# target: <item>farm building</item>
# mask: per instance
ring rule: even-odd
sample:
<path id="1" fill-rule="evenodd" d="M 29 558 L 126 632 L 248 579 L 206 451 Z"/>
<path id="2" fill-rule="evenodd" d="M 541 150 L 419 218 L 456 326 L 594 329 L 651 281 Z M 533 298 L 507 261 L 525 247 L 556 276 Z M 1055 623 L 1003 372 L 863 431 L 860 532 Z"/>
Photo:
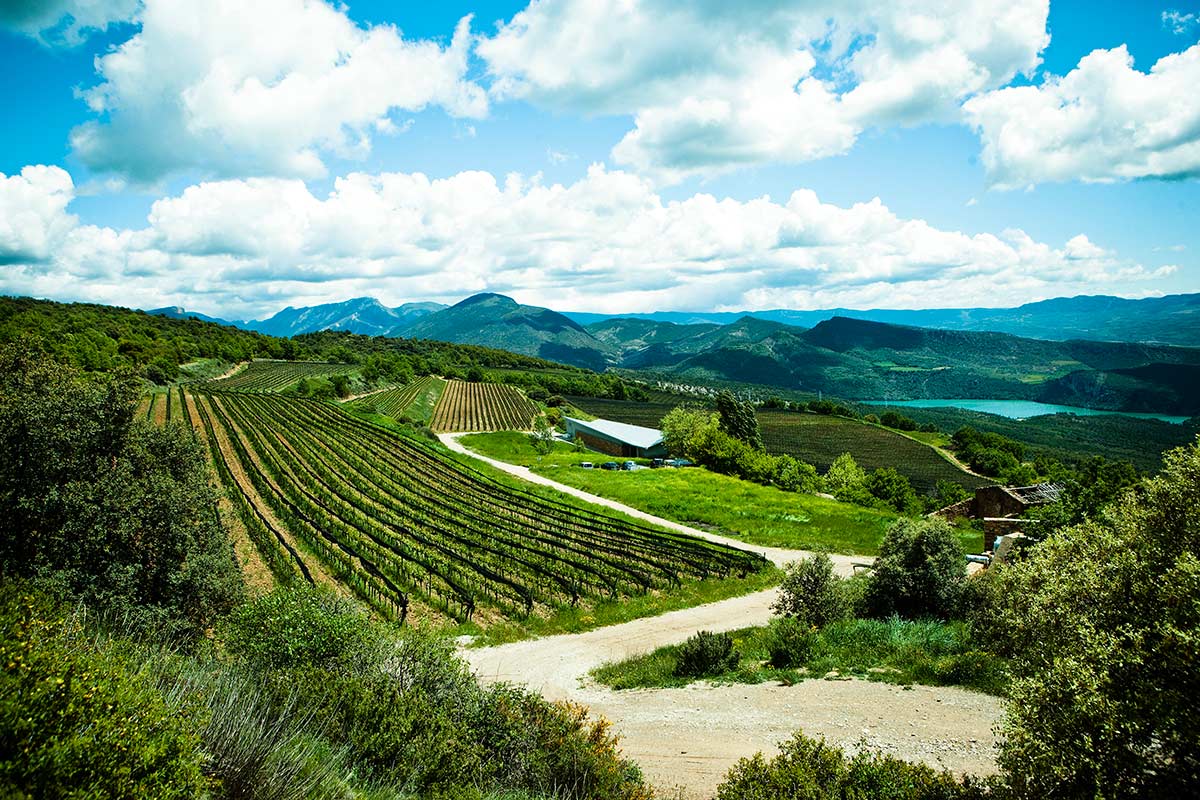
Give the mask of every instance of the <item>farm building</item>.
<path id="1" fill-rule="evenodd" d="M 661 430 L 601 419 L 585 421 L 565 416 L 564 420 L 567 436 L 575 441 L 581 442 L 588 448 L 614 456 L 627 458 L 634 457 L 653 458 L 666 456 L 667 452 Z"/>
<path id="2" fill-rule="evenodd" d="M 951 521 L 962 518 L 981 519 L 984 524 L 984 534 L 985 550 L 990 550 L 997 537 L 1001 535 L 1020 533 L 1029 521 L 1022 518 L 1022 514 L 1029 508 L 1055 502 L 1061 495 L 1063 487 L 1055 482 L 1021 487 L 985 486 L 977 489 L 973 497 L 934 512 L 930 516 L 938 516 Z"/>

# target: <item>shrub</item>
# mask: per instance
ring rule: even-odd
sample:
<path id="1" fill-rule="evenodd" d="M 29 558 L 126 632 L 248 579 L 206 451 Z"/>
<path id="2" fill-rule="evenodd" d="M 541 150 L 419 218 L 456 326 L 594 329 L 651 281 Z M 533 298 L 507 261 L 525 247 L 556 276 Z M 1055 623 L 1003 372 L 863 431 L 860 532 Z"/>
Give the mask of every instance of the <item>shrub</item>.
<path id="1" fill-rule="evenodd" d="M 775 457 L 774 471 L 771 480 L 776 486 L 786 491 L 813 493 L 820 491 L 823 485 L 821 478 L 812 465 L 785 454 Z"/>
<path id="2" fill-rule="evenodd" d="M 834 574 L 833 563 L 828 554 L 820 553 L 787 565 L 778 596 L 771 609 L 778 615 L 795 618 L 805 627 L 822 627 L 830 622 L 844 618 L 847 613 L 847 606 L 842 592 L 840 579 Z"/>
<path id="3" fill-rule="evenodd" d="M 876 560 L 866 597 L 866 604 L 872 617 L 886 618 L 894 614 L 911 619 L 923 617 L 950 618 L 957 610 L 966 573 L 964 553 L 951 525 L 940 519 L 900 519 L 888 529 Z"/>
<path id="4" fill-rule="evenodd" d="M 845 495 L 860 492 L 865 487 L 866 475 L 849 453 L 843 453 L 832 462 L 824 477 L 827 490 L 840 499 Z"/>
<path id="5" fill-rule="evenodd" d="M 1194 712 L 1200 691 L 1200 542 L 1200 441 L 1165 454 L 1163 473 L 1125 496 L 1100 518 L 1057 531 L 999 572 L 993 638 L 1012 658 L 1013 684 L 999 761 L 1024 797 L 1191 797 L 1200 783 L 1200 716 Z"/>
<path id="6" fill-rule="evenodd" d="M 144 627 L 172 636 L 195 638 L 241 598 L 242 583 L 228 536 L 216 514 L 216 501 L 202 447 L 192 432 L 177 424 L 159 428 L 134 420 L 134 402 L 140 390 L 129 376 L 88 379 L 22 346 L 0 347 L 0 575 L 49 578 L 64 591 L 99 611 L 126 616 Z"/>
<path id="7" fill-rule="evenodd" d="M 803 666 L 813 656 L 817 637 L 815 629 L 793 617 L 783 617 L 772 620 L 767 635 L 767 647 L 770 664 L 774 667 L 783 669 Z"/>
<path id="8" fill-rule="evenodd" d="M 223 630 L 227 651 L 257 671 L 315 666 L 325 669 L 355 668 L 375 657 L 382 635 L 357 605 L 328 591 L 306 588 L 281 588 L 239 607 L 226 621 Z"/>
<path id="9" fill-rule="evenodd" d="M 716 675 L 736 668 L 738 661 L 732 638 L 728 633 L 713 633 L 706 631 L 700 631 L 681 644 L 677 653 L 674 675 L 681 677 L 706 677 Z"/>
<path id="10" fill-rule="evenodd" d="M 896 511 L 902 513 L 918 513 L 921 507 L 920 502 L 908 479 L 893 468 L 888 467 L 876 469 L 866 480 L 865 487 L 871 495 Z"/>
<path id="11" fill-rule="evenodd" d="M 54 609 L 50 604 L 10 584 L 0 591 L 0 797 L 127 797 L 188 798 L 206 795 L 209 783 L 202 773 L 198 731 L 204 720 L 194 704 L 171 708 L 156 691 L 152 674 L 113 645 L 95 649 L 79 618 Z"/>
<path id="12" fill-rule="evenodd" d="M 953 800 L 984 797 L 983 793 L 972 785 L 962 785 L 947 771 L 938 772 L 925 765 L 908 762 L 881 753 L 861 752 L 848 759 L 840 748 L 829 745 L 822 739 L 814 739 L 797 732 L 792 739 L 782 745 L 778 754 L 768 762 L 761 754 L 741 760 L 732 767 L 717 790 L 716 800 L 845 800 L 849 798 L 870 798 L 874 800 Z"/>

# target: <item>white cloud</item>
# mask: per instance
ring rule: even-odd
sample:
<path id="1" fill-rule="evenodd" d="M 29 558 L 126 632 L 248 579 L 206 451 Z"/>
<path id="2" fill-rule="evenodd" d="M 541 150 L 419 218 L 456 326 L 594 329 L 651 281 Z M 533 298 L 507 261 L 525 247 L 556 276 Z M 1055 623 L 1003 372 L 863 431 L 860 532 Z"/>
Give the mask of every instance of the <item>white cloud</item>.
<path id="1" fill-rule="evenodd" d="M 1186 13 L 1176 10 L 1163 11 L 1161 16 L 1163 25 L 1166 29 L 1177 35 L 1187 35 L 1193 27 L 1200 25 L 1200 17 L 1195 13 Z"/>
<path id="2" fill-rule="evenodd" d="M 27 168 L 56 179 L 37 193 L 21 187 L 10 195 L 7 220 L 23 197 L 34 209 L 45 209 L 49 198 L 57 198 L 51 212 L 33 211 L 30 218 L 57 220 L 55 232 L 37 240 L 59 242 L 54 247 L 22 245 L 0 276 L 0 291 L 150 306 L 174 304 L 228 316 L 260 316 L 283 307 L 372 295 L 392 304 L 421 298 L 454 301 L 480 290 L 510 293 L 525 301 L 554 307 L 619 311 L 666 309 L 871 306 L 912 307 L 1014 304 L 1046 296 L 1099 291 L 1140 291 L 1172 269 L 1147 270 L 1079 235 L 1057 248 L 1017 231 L 969 235 L 898 217 L 877 199 L 845 208 L 822 202 L 811 190 L 796 191 L 783 203 L 766 197 L 741 201 L 699 193 L 680 201 L 665 201 L 645 178 L 595 165 L 577 183 L 548 185 L 514 174 L 500 181 L 487 172 L 464 172 L 439 180 L 417 173 L 351 174 L 338 179 L 327 196 L 315 196 L 301 180 L 270 178 L 205 182 L 154 203 L 145 228 L 121 231 L 85 225 L 62 230 L 62 170 Z"/>
<path id="3" fill-rule="evenodd" d="M 66 235 L 76 224 L 76 218 L 65 211 L 74 196 L 74 184 L 69 174 L 60 168 L 52 166 L 25 166 L 19 175 L 7 176 L 0 172 L 0 266 L 25 262 L 41 262 L 47 260 Z"/>
<path id="4" fill-rule="evenodd" d="M 141 6 L 141 0 L 10 0 L 0 4 L 0 26 L 37 39 L 45 44 L 73 46 L 81 42 L 94 32 L 103 30 L 113 23 L 134 21 Z"/>
<path id="5" fill-rule="evenodd" d="M 460 22 L 449 45 L 404 39 L 397 28 L 383 24 L 363 30 L 341 11 L 316 0 L 147 0 L 138 34 L 96 61 L 101 82 L 82 95 L 99 118 L 75 128 L 70 139 L 76 154 L 93 170 L 118 173 L 145 184 L 180 170 L 195 169 L 223 176 L 265 175 L 316 176 L 324 173 L 324 156 L 330 153 L 353 157 L 369 152 L 372 131 L 391 131 L 390 113 L 440 106 L 453 116 L 479 117 L 487 113 L 486 93 L 465 77 L 470 42 L 469 17 Z"/>
<path id="6" fill-rule="evenodd" d="M 1146 73 L 1136 70 L 1125 46 L 1091 52 L 1065 77 L 1049 77 L 1042 85 L 1006 88 L 971 99 L 963 106 L 968 119 L 982 135 L 983 161 L 991 181 L 999 187 L 1012 188 L 1045 181 L 1112 181 L 1147 177 L 1173 179 L 1200 176 L 1200 60 L 1200 44 L 1161 59 Z"/>
<path id="7" fill-rule="evenodd" d="M 1004 85 L 1017 74 L 1032 72 L 1047 41 L 1047 0 L 966 0 L 949 4 L 918 0 L 887 3 L 866 2 L 675 3 L 664 0 L 545 0 L 531 4 L 476 47 L 494 79 L 491 91 L 498 98 L 523 98 L 545 106 L 591 114 L 632 114 L 635 126 L 612 151 L 616 161 L 665 181 L 773 161 L 802 161 L 845 152 L 866 127 L 952 119 L 961 101 L 974 93 Z"/>

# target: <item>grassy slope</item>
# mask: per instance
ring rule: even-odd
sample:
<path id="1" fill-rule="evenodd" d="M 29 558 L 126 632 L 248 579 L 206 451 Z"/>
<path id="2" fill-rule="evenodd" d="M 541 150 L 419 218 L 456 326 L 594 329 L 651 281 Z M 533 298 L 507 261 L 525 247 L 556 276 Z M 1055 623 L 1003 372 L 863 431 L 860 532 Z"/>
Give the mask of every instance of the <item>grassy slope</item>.
<path id="1" fill-rule="evenodd" d="M 812 656 L 800 667 L 783 669 L 770 666 L 769 630 L 766 626 L 739 629 L 731 632 L 740 659 L 736 668 L 709 679 L 728 683 L 795 682 L 806 678 L 849 675 L 898 684 L 958 685 L 1000 695 L 1004 687 L 1004 661 L 974 649 L 967 624 L 959 622 L 945 623 L 931 621 L 911 622 L 893 618 L 887 621 L 855 619 L 830 624 L 814 635 Z M 598 682 L 618 689 L 683 686 L 695 680 L 673 675 L 679 646 L 672 645 L 619 662 L 604 665 L 591 672 Z"/>
<path id="2" fill-rule="evenodd" d="M 576 450 L 560 442 L 549 456 L 537 457 L 524 435 L 515 433 L 472 434 L 461 439 L 464 445 L 490 457 L 527 466 L 558 481 L 612 499 L 653 514 L 729 536 L 753 544 L 801 549 L 826 548 L 834 552 L 875 554 L 887 525 L 897 517 L 892 514 L 803 494 L 792 493 L 695 468 L 628 471 L 583 470 L 573 466 L 583 461 L 609 461 L 609 456 Z"/>
<path id="3" fill-rule="evenodd" d="M 792 455 L 824 471 L 840 454 L 849 452 L 860 465 L 869 471 L 882 467 L 892 467 L 908 478 L 919 492 L 928 492 L 940 480 L 952 481 L 970 489 L 993 482 L 966 473 L 930 447 L 894 431 L 846 418 L 772 410 L 760 410 L 758 417 L 765 445 L 771 453 Z M 657 427 L 662 417 L 682 401 L 668 402 L 661 401 L 644 403 L 586 398 L 570 398 L 573 403 L 600 417 L 650 427 Z"/>

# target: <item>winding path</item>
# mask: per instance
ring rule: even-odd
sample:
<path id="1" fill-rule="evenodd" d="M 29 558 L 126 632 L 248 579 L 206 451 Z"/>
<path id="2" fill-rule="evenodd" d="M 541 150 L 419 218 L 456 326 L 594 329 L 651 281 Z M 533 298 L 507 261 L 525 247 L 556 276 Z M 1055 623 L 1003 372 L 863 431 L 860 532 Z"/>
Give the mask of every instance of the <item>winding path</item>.
<path id="1" fill-rule="evenodd" d="M 622 737 L 622 751 L 640 765 L 649 780 L 661 790 L 680 789 L 682 798 L 710 798 L 727 770 L 739 759 L 761 751 L 769 755 L 798 728 L 850 749 L 861 745 L 960 773 L 986 774 L 995 771 L 993 727 L 1000 718 L 1001 706 L 998 698 L 953 687 L 903 687 L 860 680 L 808 680 L 789 687 L 773 683 L 716 685 L 701 682 L 682 688 L 613 691 L 586 677 L 594 667 L 682 641 L 700 629 L 719 631 L 767 623 L 774 589 L 582 633 L 562 635 L 461 652 L 481 681 L 523 683 L 550 699 L 579 701 L 610 720 Z M 518 466 L 483 457 L 465 448 L 452 433 L 439 436 L 450 449 L 469 455 L 513 475 L 674 530 L 760 552 L 779 564 L 808 555 L 802 551 L 773 548 L 747 548 L 745 544 L 657 517 L 616 502 L 556 482 Z M 861 557 L 834 556 L 837 570 L 845 575 Z"/>

